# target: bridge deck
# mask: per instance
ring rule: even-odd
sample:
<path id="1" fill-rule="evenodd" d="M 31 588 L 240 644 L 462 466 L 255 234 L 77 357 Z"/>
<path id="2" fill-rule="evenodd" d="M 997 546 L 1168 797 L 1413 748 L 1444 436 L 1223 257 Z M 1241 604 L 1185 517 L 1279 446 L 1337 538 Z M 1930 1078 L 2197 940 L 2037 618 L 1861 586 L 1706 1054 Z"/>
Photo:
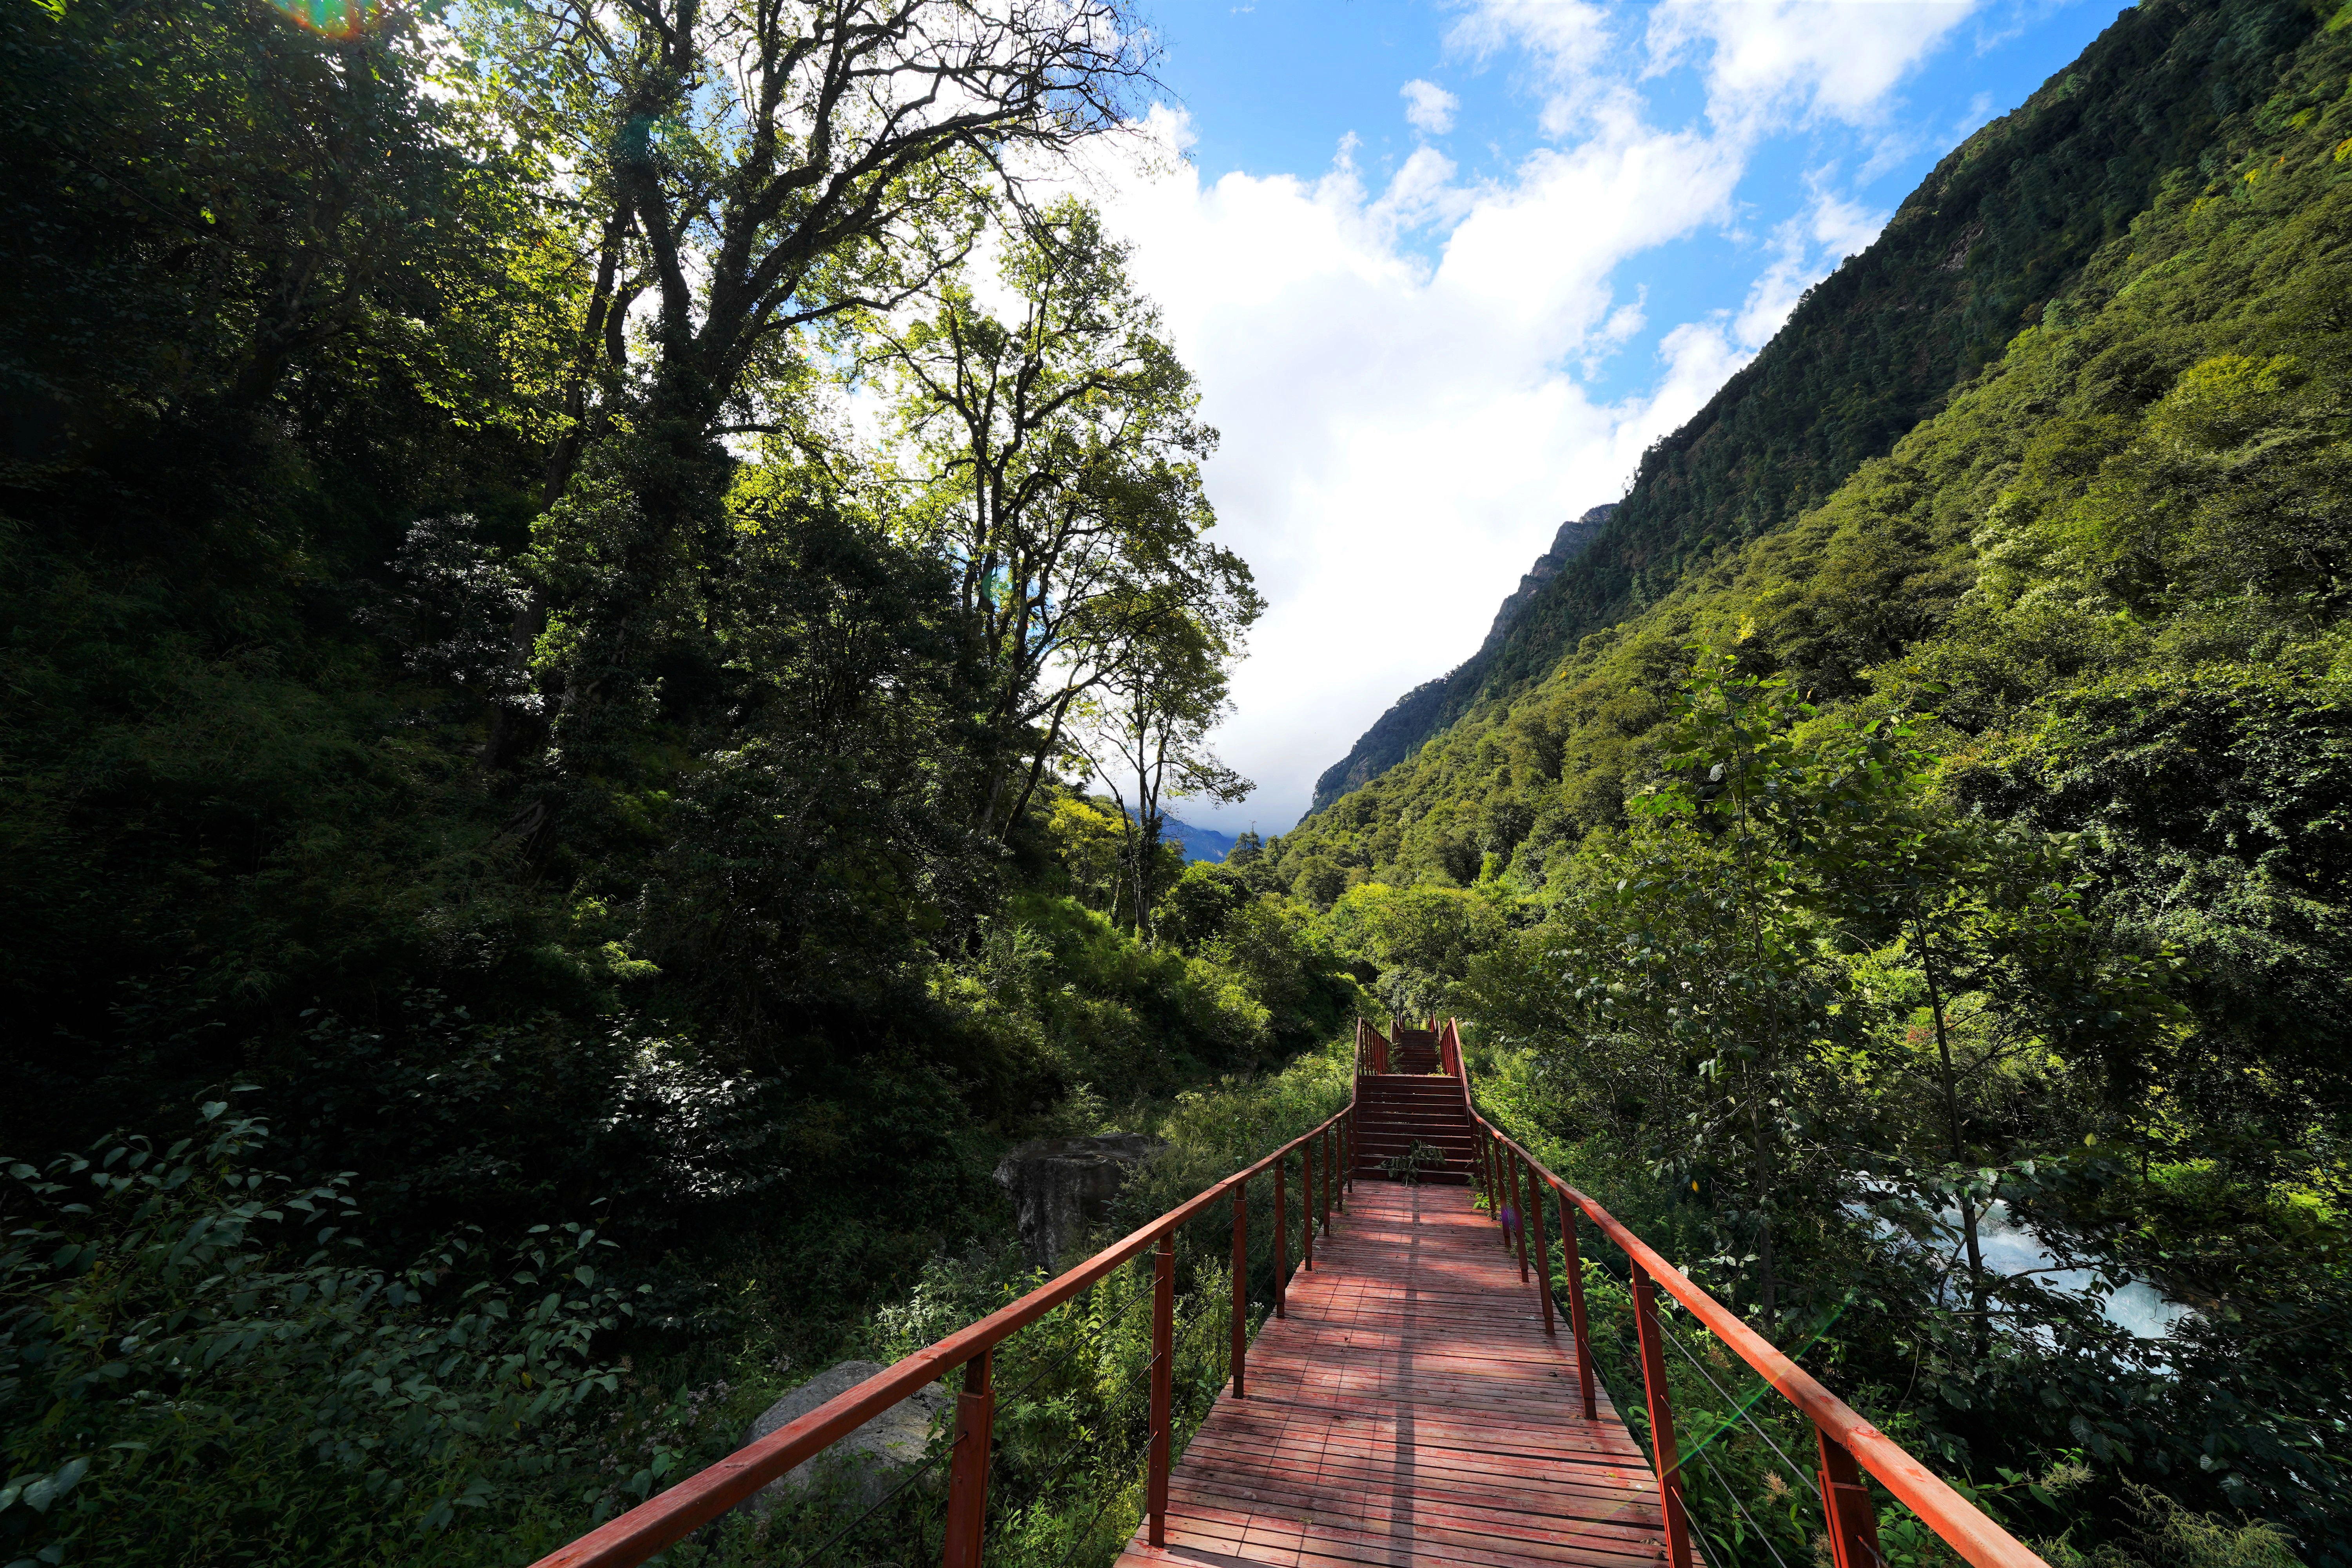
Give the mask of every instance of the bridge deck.
<path id="1" fill-rule="evenodd" d="M 1279 1564 L 1294 1568 L 1428 1563 L 1448 1568 L 1517 1568 L 1523 1564 L 1643 1568 L 1664 1556 L 1655 1476 L 1603 1394 L 1597 1421 L 1581 1419 L 1570 1335 L 1544 1336 L 1538 1300 L 1464 1188 L 1360 1181 L 1330 1237 L 1318 1240 L 1316 1270 L 1293 1276 L 1285 1321 L 1268 1321 L 1248 1352 L 1244 1400 L 1223 1393 L 1171 1475 L 1166 1549 L 1150 1548 L 1141 1526 L 1120 1558 L 1120 1566 Z"/>

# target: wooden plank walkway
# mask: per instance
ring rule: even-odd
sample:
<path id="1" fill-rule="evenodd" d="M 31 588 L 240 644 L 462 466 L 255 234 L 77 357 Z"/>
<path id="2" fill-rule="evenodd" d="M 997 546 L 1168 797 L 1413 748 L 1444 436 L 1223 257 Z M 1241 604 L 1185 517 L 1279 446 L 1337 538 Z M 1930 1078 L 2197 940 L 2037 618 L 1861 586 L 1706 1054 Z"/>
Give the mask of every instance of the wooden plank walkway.
<path id="1" fill-rule="evenodd" d="M 1150 1548 L 1141 1525 L 1120 1558 L 1121 1568 L 1178 1564 L 1209 1568 L 1433 1564 L 1444 1568 L 1519 1568 L 1523 1565 L 1647 1568 L 1665 1555 L 1654 1475 L 1602 1392 L 1596 1421 L 1581 1418 L 1571 1338 L 1563 1321 L 1555 1340 L 1542 1334 L 1539 1300 L 1465 1188 L 1359 1181 L 1329 1238 L 1318 1239 L 1316 1270 L 1293 1276 L 1284 1321 L 1268 1321 L 1247 1354 L 1244 1400 L 1222 1393 L 1171 1476 L 1166 1548 Z"/>

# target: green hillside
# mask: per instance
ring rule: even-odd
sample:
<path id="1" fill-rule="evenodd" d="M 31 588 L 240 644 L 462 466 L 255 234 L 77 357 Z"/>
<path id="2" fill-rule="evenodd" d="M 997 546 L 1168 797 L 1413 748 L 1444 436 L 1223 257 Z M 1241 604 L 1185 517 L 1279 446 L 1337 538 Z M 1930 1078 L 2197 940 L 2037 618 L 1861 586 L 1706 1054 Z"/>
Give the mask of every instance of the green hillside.
<path id="1" fill-rule="evenodd" d="M 1759 363 L 1651 457 L 1612 532 L 1537 605 L 1482 696 L 1408 760 L 1264 845 L 1242 874 L 1317 907 L 1398 1008 L 1452 1008 L 1475 1026 L 1491 1100 L 1590 1182 L 1703 1255 L 1753 1312 L 1838 1314 L 1841 1364 L 1951 1453 L 2026 1470 L 2073 1449 L 2100 1476 L 2107 1519 L 2133 1518 L 2132 1484 L 2288 1521 L 2305 1562 L 2343 1563 L 2352 1437 L 2346 1234 L 2352 1123 L 2352 9 L 2151 5 L 2126 16 L 2074 69 L 1947 162 L 1874 247 L 1818 289 Z M 2159 1353 L 2047 1302 L 1975 1310 L 2045 1325 L 2006 1344 L 1928 1305 L 1952 1284 L 1893 1284 L 1848 1217 L 1919 1194 L 1894 1227 L 1960 1243 L 1930 1212 L 1971 1191 L 2193 1310 Z M 1883 303 L 1907 274 L 1937 310 L 1904 321 Z M 1842 1302 L 1827 1279 L 1881 1293 L 1885 1317 Z M 2134 153 L 2102 162 L 2084 141 L 2103 124 Z M 1983 220 L 1962 270 L 1927 265 Z M 1807 378 L 1805 397 L 1775 402 L 1780 376 Z"/>
<path id="2" fill-rule="evenodd" d="M 1876 242 L 1808 292 L 1780 333 L 1689 422 L 1650 449 L 1601 537 L 1541 591 L 1503 639 L 1444 679 L 1403 697 L 1318 788 L 1320 810 L 1339 780 L 1382 769 L 1465 718 L 1551 673 L 1583 637 L 1626 621 L 1724 552 L 1789 525 L 1950 399 L 2092 261 L 2183 177 L 2202 184 L 2235 153 L 2248 109 L 2271 98 L 2285 57 L 2321 23 L 2326 5 L 2280 1 L 2222 6 L 2158 3 L 2127 9 L 2082 57 L 2017 110 L 1971 135 L 1903 203 Z"/>
<path id="3" fill-rule="evenodd" d="M 2345 13 L 2321 30 L 2308 7 L 2205 8 L 2159 4 L 2128 14 L 2090 53 L 2114 60 L 2137 35 L 2160 26 L 2178 46 L 2303 29 L 2301 47 L 2263 61 L 2269 91 L 2220 121 L 2188 110 L 2242 94 L 2240 76 L 2217 63 L 2210 83 L 2183 83 L 2178 52 L 2135 51 L 2140 68 L 2114 76 L 2105 120 L 2167 125 L 2186 116 L 2193 156 L 2145 176 L 2146 205 L 2101 219 L 2102 242 L 2023 308 L 2035 323 L 1993 344 L 1941 409 L 1808 507 L 1808 432 L 1788 429 L 1780 465 L 1730 459 L 1733 428 L 1761 426 L 1773 412 L 1756 384 L 1801 358 L 1829 403 L 1891 411 L 1902 405 L 1861 350 L 1833 357 L 1814 335 L 1839 332 L 1833 304 L 1941 232 L 1937 195 L 1989 157 L 1990 138 L 2018 135 L 2089 92 L 2071 71 L 1946 162 L 1876 245 L 1817 289 L 1764 355 L 1697 418 L 1660 446 L 1608 538 L 1624 548 L 1615 565 L 1586 559 L 1558 576 L 1509 650 L 1531 675 L 1462 717 L 1415 757 L 1266 845 L 1265 875 L 1321 905 L 1364 880 L 1505 883 L 1538 892 L 1553 858 L 1593 830 L 1623 824 L 1625 797 L 1657 773 L 1652 738 L 1696 638 L 1725 645 L 1751 619 L 1743 666 L 1785 671 L 1817 699 L 1928 708 L 1943 721 L 1971 781 L 2010 778 L 2063 710 L 2147 686 L 2171 698 L 2244 679 L 2290 703 L 2325 688 L 2341 632 L 2344 380 L 2352 179 Z M 2073 236 L 2058 226 L 2009 240 L 2017 256 L 2063 256 Z M 2018 158 L 2001 165 L 2004 183 L 2031 187 L 2043 165 Z M 2073 204 L 2020 204 L 2072 218 Z M 2063 138 L 2051 157 L 2078 166 Z"/>

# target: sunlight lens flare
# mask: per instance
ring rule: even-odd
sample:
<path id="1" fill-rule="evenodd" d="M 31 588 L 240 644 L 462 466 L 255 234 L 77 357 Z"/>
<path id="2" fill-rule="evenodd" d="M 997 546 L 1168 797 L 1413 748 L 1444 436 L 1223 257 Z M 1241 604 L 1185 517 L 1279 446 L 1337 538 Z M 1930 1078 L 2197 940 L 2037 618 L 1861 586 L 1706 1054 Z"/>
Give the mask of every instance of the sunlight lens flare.
<path id="1" fill-rule="evenodd" d="M 354 37 L 382 23 L 389 8 L 382 0 L 270 0 L 270 4 L 288 18 L 307 30 L 332 38 L 341 39 Z"/>

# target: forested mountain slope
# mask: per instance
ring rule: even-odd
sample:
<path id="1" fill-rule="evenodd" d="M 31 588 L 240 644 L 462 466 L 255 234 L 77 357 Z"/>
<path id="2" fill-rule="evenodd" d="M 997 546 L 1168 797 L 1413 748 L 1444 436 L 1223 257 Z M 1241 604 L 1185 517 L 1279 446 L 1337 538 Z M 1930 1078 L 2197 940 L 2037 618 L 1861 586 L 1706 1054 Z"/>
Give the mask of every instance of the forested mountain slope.
<path id="1" fill-rule="evenodd" d="M 1310 808 L 1318 810 L 1379 774 L 1412 752 L 1443 722 L 1454 695 L 1481 689 L 1495 656 L 1549 583 L 1589 548 L 1617 508 L 1607 502 L 1559 525 L 1552 542 L 1501 605 L 1485 639 L 1472 657 L 1448 674 L 1416 688 L 1392 704 L 1355 743 L 1349 753 L 1319 776 Z"/>
<path id="2" fill-rule="evenodd" d="M 2346 14 L 2324 23 L 2310 7 L 2156 5 L 2129 13 L 2085 55 L 2105 60 L 2102 100 L 2073 69 L 1947 162 L 1874 247 L 1817 289 L 1760 360 L 1645 463 L 1643 480 L 1591 552 L 1549 584 L 1504 651 L 1523 673 L 1410 762 L 1268 843 L 1268 874 L 1310 881 L 1322 902 L 1363 879 L 1432 877 L 1465 883 L 1504 871 L 1538 887 L 1548 853 L 1622 816 L 1622 797 L 1648 776 L 1643 746 L 1691 638 L 1756 622 L 1745 662 L 1787 669 L 1817 696 L 1843 700 L 1907 682 L 1906 653 L 1982 661 L 1988 626 L 2077 591 L 2082 647 L 2047 649 L 1985 700 L 1938 699 L 1947 719 L 1973 736 L 2116 658 L 2275 658 L 2276 640 L 2333 631 L 2336 561 L 2327 501 L 2282 490 L 2279 465 L 2317 440 L 2291 483 L 2332 486 L 2334 450 L 2323 435 L 2283 440 L 2268 421 L 2324 431 L 2337 406 L 2329 376 L 2343 332 L 2342 214 L 2352 155 L 2344 146 Z M 2074 246 L 2069 221 L 2095 216 L 2104 239 L 2020 306 L 2035 321 L 2005 342 L 1957 306 L 1899 356 L 1851 350 L 1837 372 L 1817 340 L 1874 333 L 1901 312 L 1843 321 L 1833 307 L 1948 224 L 1936 197 L 1989 162 L 1986 136 L 2031 133 L 2037 118 L 2082 124 L 2171 126 L 2183 160 L 2133 169 L 2145 205 L 2101 208 L 2027 194 L 2092 165 L 2074 139 L 2043 134 L 2043 153 L 2000 163 L 2009 254 L 2046 263 Z M 2221 460 L 2204 482 L 2271 510 L 2230 531 L 2253 556 L 2183 583 L 2158 576 L 2128 590 L 2106 567 L 2085 568 L 2079 520 L 2067 554 L 2047 544 L 2051 510 L 2118 494 L 2109 466 L 2160 439 L 2167 397 L 2224 383 L 2245 405 L 2255 456 Z M 1809 440 L 1861 426 L 1830 417 L 1769 447 L 1766 403 L 1747 395 L 1804 351 L 1813 403 L 1826 409 L 1891 408 L 1933 341 L 1997 356 L 1927 398 L 1950 403 L 1809 509 L 1795 501 Z M 2237 630 L 2218 644 L 2172 642 L 2218 615 Z M 1958 228 L 1987 225 L 1971 256 L 1993 241 L 1996 215 L 1980 195 Z M 1769 493 L 1782 520 L 1733 526 Z M 2261 367 L 2187 372 L 2228 355 L 2260 356 Z M 1959 290 L 1964 274 L 1923 268 L 1927 289 Z M 2304 40 L 2251 64 L 2252 38 Z M 1743 420 L 1759 426 L 1747 448 L 1732 438 Z"/>
<path id="3" fill-rule="evenodd" d="M 2352 1017 L 2340 980 L 2352 964 L 2352 9 L 2152 4 L 2126 16 L 2075 69 L 1943 167 L 1879 245 L 1823 286 L 1725 399 L 1655 453 L 1606 540 L 1549 586 L 1486 697 L 1405 762 L 1265 844 L 1242 874 L 1309 900 L 1377 959 L 1392 1005 L 1458 1009 L 1491 1050 L 1487 1092 L 1638 1202 L 1670 1171 L 1675 1194 L 1655 1214 L 1761 1313 L 1836 1310 L 1849 1372 L 1885 1382 L 1958 1454 L 2084 1455 L 2122 1521 L 2138 1484 L 2285 1521 L 2304 1562 L 2343 1563 L 2352 1532 L 2352 1346 L 2344 1223 L 2352 1204 Z M 2071 1258 L 2130 1272 L 2193 1311 L 2159 1350 L 2026 1299 L 2032 1281 L 1986 1267 L 1953 1216 L 1995 1198 Z M 1847 1309 L 1824 1281 L 1879 1277 L 1887 1236 L 1924 1238 L 1915 1310 Z M 1782 374 L 1806 383 L 1822 419 L 1778 421 L 1761 395 Z M 1921 1202 L 1872 1242 L 1853 1221 L 1902 1189 Z M 1885 304 L 1903 257 L 1936 311 L 1906 317 Z M 1927 415 L 1873 457 L 1864 432 L 1895 433 L 1919 397 Z M 1981 221 L 1961 270 L 1927 265 Z"/>
<path id="4" fill-rule="evenodd" d="M 2326 7 L 2293 0 L 2218 6 L 2179 0 L 2128 8 L 2078 59 L 2017 110 L 1970 135 L 1901 205 L 1877 241 L 1807 293 L 1778 336 L 1690 421 L 1650 450 L 1599 538 L 1538 593 L 1501 641 L 1449 676 L 1408 693 L 1318 784 L 1314 810 L 1390 766 L 1485 702 L 1502 700 L 1551 670 L 1583 637 L 1636 614 L 1718 552 L 1786 526 L 1944 404 L 2110 241 L 2125 233 L 2169 180 L 2226 158 L 2224 126 L 2273 91 L 2284 57 L 2321 23 Z"/>

